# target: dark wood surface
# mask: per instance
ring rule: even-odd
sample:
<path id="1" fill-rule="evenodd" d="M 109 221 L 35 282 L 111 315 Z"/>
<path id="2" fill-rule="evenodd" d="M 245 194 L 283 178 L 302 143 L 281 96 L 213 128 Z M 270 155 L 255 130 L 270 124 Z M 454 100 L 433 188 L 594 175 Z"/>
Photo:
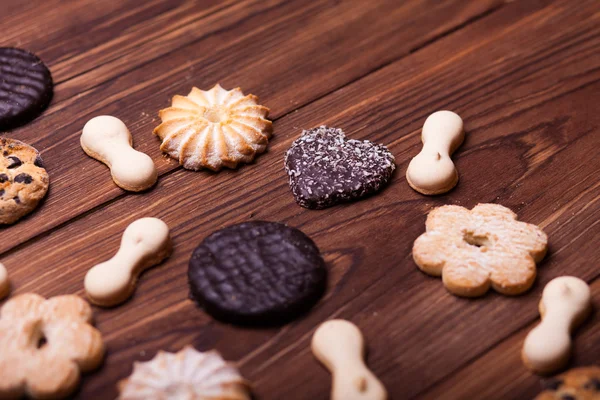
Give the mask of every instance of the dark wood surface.
<path id="1" fill-rule="evenodd" d="M 368 364 L 386 385 L 393 399 L 531 399 L 540 389 L 540 379 L 523 368 L 519 354 L 524 336 L 538 321 L 537 303 L 544 285 L 552 278 L 569 273 L 591 283 L 597 309 L 600 305 L 600 5 L 598 1 L 540 0 L 355 1 L 303 0 L 210 1 L 156 0 L 151 1 L 47 0 L 0 2 L 0 46 L 22 46 L 36 52 L 50 66 L 56 83 L 55 97 L 49 109 L 33 123 L 7 134 L 41 149 L 53 183 L 47 199 L 37 212 L 1 232 L 0 259 L 10 272 L 14 294 L 32 291 L 47 296 L 69 293 L 83 294 L 83 278 L 88 268 L 114 255 L 126 225 L 143 215 L 161 217 L 171 228 L 176 250 L 168 261 L 142 275 L 133 299 L 111 310 L 95 308 L 96 323 L 109 348 L 103 368 L 85 377 L 76 399 L 109 399 L 117 397 L 116 382 L 130 374 L 132 361 L 151 359 L 159 349 L 175 351 L 189 343 L 201 350 L 216 348 L 229 360 L 238 361 L 243 374 L 254 383 L 257 399 L 328 399 L 330 376 L 312 356 L 308 343 L 318 323 L 336 317 L 352 320 L 362 329 L 369 347 Z M 195 246 L 211 232 L 226 225 L 253 219 L 281 221 L 301 229 L 315 240 L 328 262 L 330 280 L 327 295 L 308 315 L 280 329 L 243 329 L 215 322 L 188 299 L 187 262 Z M 491 293 L 478 300 L 458 299 L 447 292 L 440 281 L 419 272 L 411 258 L 412 242 L 423 232 L 426 213 L 437 205 L 456 204 L 471 207 L 480 202 L 496 202 L 512 208 L 522 220 L 540 225 L 549 234 L 550 253 L 539 266 L 537 282 L 528 294 L 510 298 Z M 217 174 L 186 171 L 159 152 L 159 141 L 150 133 L 159 121 L 156 113 L 176 94 L 186 94 L 193 85 L 207 90 L 219 81 L 225 88 L 241 87 L 271 109 L 275 135 L 267 152 L 250 165 Z M 387 144 L 396 157 L 398 169 L 390 186 L 378 195 L 363 201 L 317 212 L 295 206 L 283 168 L 283 154 L 302 129 L 324 124 L 343 128 L 349 136 Z M 131 128 L 136 148 L 152 156 L 160 170 L 159 184 L 151 191 L 140 194 L 125 193 L 114 185 L 105 166 L 86 156 L 78 144 L 85 121 L 102 113 L 117 116 Z M 424 197 L 409 189 L 404 176 L 409 160 L 420 150 L 420 129 L 427 115 L 439 109 L 452 109 L 464 118 L 467 138 L 454 157 L 462 179 L 454 190 L 442 196 Z M 600 357 L 600 318 L 597 312 L 576 333 L 572 367 L 597 362 Z"/>

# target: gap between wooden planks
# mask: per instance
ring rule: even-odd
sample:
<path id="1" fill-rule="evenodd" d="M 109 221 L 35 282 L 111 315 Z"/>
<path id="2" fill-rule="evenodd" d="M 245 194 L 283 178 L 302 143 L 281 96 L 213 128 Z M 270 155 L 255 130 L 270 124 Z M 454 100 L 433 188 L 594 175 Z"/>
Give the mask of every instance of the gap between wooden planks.
<path id="1" fill-rule="evenodd" d="M 213 36 L 180 49 L 167 59 L 159 58 L 95 88 L 73 101 L 60 103 L 45 116 L 24 129 L 15 132 L 13 136 L 33 145 L 41 150 L 53 182 L 45 205 L 31 217 L 10 228 L 11 235 L 0 244 L 0 253 L 25 242 L 49 229 L 60 227 L 76 216 L 101 206 L 125 194 L 106 179 L 105 167 L 85 156 L 78 144 L 81 129 L 87 120 L 100 113 L 118 116 L 128 125 L 133 135 L 136 148 L 149 154 L 155 159 L 161 175 L 178 167 L 177 162 L 161 156 L 157 139 L 150 133 L 157 124 L 157 111 L 167 105 L 171 96 L 178 93 L 187 93 L 192 85 L 208 87 L 219 81 L 227 87 L 242 86 L 246 92 L 259 94 L 262 102 L 272 108 L 272 119 L 284 115 L 402 56 L 429 38 L 475 17 L 495 3 L 491 1 L 464 6 L 462 2 L 449 2 L 440 8 L 447 17 L 441 25 L 428 19 L 426 1 L 399 3 L 394 1 L 370 2 L 343 2 L 343 8 L 332 8 L 328 1 L 313 2 L 309 8 L 304 1 L 291 1 L 223 31 L 224 38 Z M 335 42 L 336 48 L 347 48 L 346 54 L 337 54 L 326 45 L 327 52 L 319 49 L 326 41 Z M 396 22 L 410 17 L 415 25 L 410 29 L 399 29 Z M 38 132 L 54 131 L 58 134 L 40 136 Z M 347 23 L 336 22 L 335 15 Z M 262 58 L 255 58 L 262 52 L 266 52 Z M 206 46 L 215 46 L 209 53 Z M 78 182 L 72 181 L 75 172 Z M 356 58 L 360 52 L 364 58 Z"/>
<path id="2" fill-rule="evenodd" d="M 106 384 L 126 375 L 132 358 L 149 358 L 138 355 L 140 350 L 171 346 L 173 350 L 189 340 L 201 349 L 215 346 L 237 360 L 253 349 L 263 349 L 242 363 L 243 372 L 256 382 L 260 397 L 273 398 L 274 392 L 291 399 L 300 387 L 305 395 L 320 398 L 327 392 L 330 376 L 313 361 L 306 347 L 314 325 L 333 314 L 351 318 L 364 327 L 371 347 L 370 364 L 394 393 L 415 394 L 444 377 L 449 371 L 475 358 L 498 340 L 533 320 L 540 290 L 550 273 L 565 273 L 557 268 L 577 262 L 580 253 L 590 255 L 590 264 L 599 259 L 596 251 L 586 238 L 598 233 L 598 227 L 587 223 L 598 215 L 597 186 L 589 184 L 598 165 L 592 154 L 578 155 L 580 149 L 596 146 L 599 140 L 589 131 L 600 124 L 584 102 L 598 92 L 598 60 L 594 58 L 594 16 L 584 9 L 571 15 L 564 2 L 531 14 L 523 17 L 521 5 L 509 6 L 428 47 L 278 121 L 286 136 L 276 138 L 270 153 L 262 157 L 254 167 L 207 178 L 178 170 L 150 194 L 146 205 L 169 216 L 167 201 L 179 200 L 196 217 L 188 224 L 179 224 L 176 234 L 182 248 L 163 268 L 146 274 L 135 298 L 145 300 L 143 306 L 134 300 L 117 312 L 99 312 L 99 327 L 111 337 L 109 367 L 88 378 L 82 394 L 114 393 Z M 335 280 L 327 299 L 308 317 L 279 331 L 249 332 L 213 323 L 185 299 L 187 290 L 183 273 L 189 252 L 205 234 L 222 224 L 243 219 L 257 208 L 256 217 L 280 218 L 304 229 L 315 238 L 328 255 Z M 468 123 L 469 139 L 459 151 L 458 165 L 464 179 L 455 192 L 442 198 L 424 199 L 403 187 L 403 161 L 391 187 L 375 199 L 330 210 L 328 225 L 323 223 L 323 213 L 307 211 L 294 207 L 280 166 L 281 156 L 303 123 L 334 122 L 359 136 L 388 143 L 399 160 L 406 161 L 418 148 L 418 130 L 430 108 L 453 104 Z M 455 201 L 470 206 L 479 201 L 497 201 L 519 211 L 522 220 L 543 224 L 547 220 L 552 249 L 549 259 L 541 267 L 538 285 L 527 298 L 507 299 L 493 294 L 473 304 L 486 303 L 480 310 L 472 310 L 471 302 L 453 298 L 443 291 L 439 280 L 423 277 L 410 262 L 410 244 L 423 228 L 424 215 L 430 206 Z M 47 294 L 66 289 L 79 292 L 86 264 L 111 255 L 127 222 L 146 211 L 142 210 L 119 221 L 125 210 L 132 210 L 143 198 L 128 196 L 99 213 L 92 213 L 44 240 L 10 255 L 16 261 L 30 252 L 42 255 L 37 268 L 50 274 L 31 284 Z M 234 180 L 250 177 L 249 198 L 233 200 L 225 212 L 205 200 L 219 192 L 231 200 L 239 189 Z M 183 184 L 204 187 L 215 185 L 197 199 L 183 193 Z M 177 313 L 169 318 L 170 329 L 165 329 L 164 313 L 154 318 L 155 306 Z M 594 275 L 593 265 L 579 265 L 574 270 L 590 280 Z M 531 311 L 505 326 L 502 315 L 512 315 L 525 308 Z M 97 227 L 96 244 L 88 243 L 82 232 Z M 60 253 L 47 250 L 67 242 L 64 252 L 73 256 L 65 261 Z M 396 224 L 389 232 L 380 232 L 381 220 Z M 390 77 L 407 81 L 386 90 Z M 523 45 L 506 59 L 504 48 L 514 48 L 515 43 Z M 495 337 L 478 339 L 477 334 L 493 331 Z M 479 166 L 498 163 L 503 163 L 483 172 Z M 279 183 L 271 196 L 265 196 L 274 181 Z M 491 319 L 484 329 L 473 321 Z M 60 276 L 46 265 L 61 265 Z M 432 55 L 450 61 L 439 66 Z M 481 44 L 478 35 L 484 33 L 491 36 Z M 565 29 L 552 32 L 562 19 Z M 564 176 L 563 167 L 573 170 L 572 176 Z M 261 179 L 258 171 L 274 171 Z M 145 332 L 144 337 L 136 337 L 135 328 Z M 303 338 L 294 345 L 288 338 Z M 464 178 L 477 172 L 477 180 Z M 495 182 L 480 188 L 480 182 Z M 476 70 L 464 68 L 478 63 Z M 356 97 L 367 97 L 357 105 Z M 134 331 L 127 327 L 135 319 Z M 465 337 L 454 337 L 459 329 Z M 574 192 L 564 195 L 565 186 Z M 432 329 L 423 333 L 423 325 Z"/>

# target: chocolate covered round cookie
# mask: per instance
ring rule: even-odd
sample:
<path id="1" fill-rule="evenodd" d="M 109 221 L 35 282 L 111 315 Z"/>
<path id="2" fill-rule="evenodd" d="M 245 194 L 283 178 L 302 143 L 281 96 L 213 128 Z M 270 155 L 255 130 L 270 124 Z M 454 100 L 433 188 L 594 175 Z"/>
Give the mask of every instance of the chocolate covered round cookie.
<path id="1" fill-rule="evenodd" d="M 49 177 L 43 166 L 41 157 L 36 149 L 17 140 L 6 138 L 0 138 L 0 224 L 12 224 L 36 208 L 38 204 L 46 195 L 49 185 Z"/>
<path id="2" fill-rule="evenodd" d="M 5 131 L 24 124 L 36 118 L 49 104 L 53 95 L 53 83 L 50 71 L 44 63 L 35 55 L 25 50 L 17 48 L 0 47 L 0 131 Z"/>
<path id="3" fill-rule="evenodd" d="M 327 273 L 324 261 L 317 247 L 312 240 L 299 230 L 282 224 L 262 221 L 255 221 L 230 226 L 215 232 L 202 241 L 193 254 L 189 262 L 188 277 L 192 298 L 214 318 L 231 323 L 250 325 L 279 325 L 285 323 L 311 308 L 319 299 L 325 291 Z"/>

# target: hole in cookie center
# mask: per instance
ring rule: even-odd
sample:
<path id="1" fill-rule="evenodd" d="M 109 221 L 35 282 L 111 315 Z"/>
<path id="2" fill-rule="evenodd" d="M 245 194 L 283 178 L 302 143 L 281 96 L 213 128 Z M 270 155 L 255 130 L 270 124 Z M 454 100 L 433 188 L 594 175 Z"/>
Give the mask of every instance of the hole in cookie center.
<path id="1" fill-rule="evenodd" d="M 470 232 L 465 232 L 463 236 L 463 240 L 470 245 L 478 248 L 487 247 L 490 245 L 490 241 L 487 236 L 484 236 L 476 235 Z"/>
<path id="2" fill-rule="evenodd" d="M 36 348 L 39 349 L 40 349 L 46 345 L 47 344 L 47 340 L 45 336 L 43 334 L 38 340 L 36 344 Z"/>
<path id="3" fill-rule="evenodd" d="M 204 113 L 204 118 L 213 123 L 219 123 L 224 122 L 228 119 L 228 115 L 226 111 L 219 107 L 211 107 L 213 108 L 208 108 Z"/>

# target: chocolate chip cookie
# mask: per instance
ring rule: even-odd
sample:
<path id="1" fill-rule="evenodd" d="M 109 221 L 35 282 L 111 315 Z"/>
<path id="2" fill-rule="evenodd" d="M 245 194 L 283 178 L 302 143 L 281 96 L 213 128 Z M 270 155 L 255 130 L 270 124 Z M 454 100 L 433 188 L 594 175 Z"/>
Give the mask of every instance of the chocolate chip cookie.
<path id="1" fill-rule="evenodd" d="M 376 193 L 388 184 L 395 169 L 394 157 L 386 147 L 366 140 L 346 139 L 344 132 L 340 129 L 323 126 L 303 132 L 302 136 L 296 140 L 286 154 L 285 161 L 285 169 L 288 174 L 290 187 L 297 203 L 301 206 L 311 209 L 322 209 L 339 203 L 352 201 Z"/>
<path id="2" fill-rule="evenodd" d="M 254 221 L 227 227 L 211 234 L 196 248 L 190 260 L 188 274 L 192 298 L 211 315 L 217 319 L 236 324 L 253 325 L 281 325 L 311 308 L 325 292 L 327 271 L 319 250 L 312 240 L 299 230 L 279 223 Z"/>
<path id="3" fill-rule="evenodd" d="M 596 366 L 588 366 L 590 367 L 575 368 L 553 378 L 548 379 L 543 382 L 546 389 L 537 396 L 535 400 L 600 400 L 600 367 Z"/>
<path id="4" fill-rule="evenodd" d="M 49 177 L 43 165 L 42 160 L 37 150 L 30 146 L 17 140 L 6 138 L 0 138 L 0 224 L 12 224 L 36 208 L 38 204 L 46 195 L 49 185 Z"/>
<path id="5" fill-rule="evenodd" d="M 46 66 L 37 56 L 23 49 L 15 48 L 0 47 L 0 131 L 6 131 L 26 123 L 36 118 L 49 104 L 53 95 L 53 83 L 50 71 Z"/>

